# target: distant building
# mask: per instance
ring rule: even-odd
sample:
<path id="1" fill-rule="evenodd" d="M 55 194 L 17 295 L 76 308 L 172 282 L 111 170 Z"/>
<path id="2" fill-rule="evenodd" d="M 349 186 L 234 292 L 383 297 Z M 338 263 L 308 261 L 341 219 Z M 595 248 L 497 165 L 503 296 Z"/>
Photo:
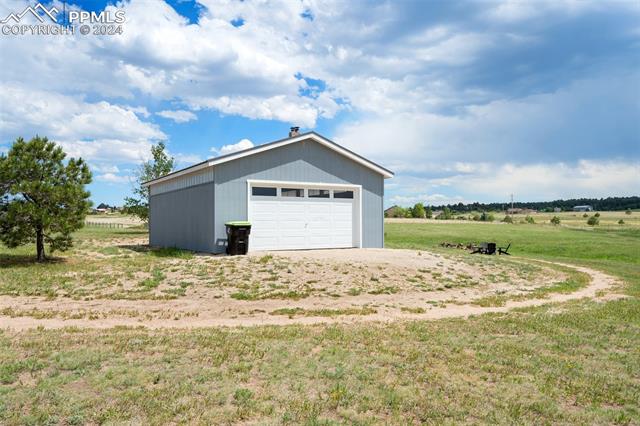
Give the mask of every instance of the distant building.
<path id="1" fill-rule="evenodd" d="M 552 209 L 554 210 L 552 211 L 557 213 L 562 211 L 561 208 L 557 207 L 555 207 Z"/>
<path id="2" fill-rule="evenodd" d="M 95 212 L 93 213 L 106 213 L 110 212 L 116 208 L 114 207 L 112 207 L 104 203 L 100 203 L 93 211 Z"/>
<path id="3" fill-rule="evenodd" d="M 573 207 L 573 211 L 580 212 L 594 211 L 591 205 L 581 205 L 579 206 L 575 206 Z"/>
<path id="4" fill-rule="evenodd" d="M 384 217 L 396 217 L 398 212 L 400 209 L 397 205 L 394 205 L 384 210 Z"/>

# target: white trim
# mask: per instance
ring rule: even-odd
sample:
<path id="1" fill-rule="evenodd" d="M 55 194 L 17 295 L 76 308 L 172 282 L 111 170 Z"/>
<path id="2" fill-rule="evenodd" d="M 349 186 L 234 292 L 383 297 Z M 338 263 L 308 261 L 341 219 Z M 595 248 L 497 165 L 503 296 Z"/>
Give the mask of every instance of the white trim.
<path id="1" fill-rule="evenodd" d="M 156 179 L 143 184 L 145 187 L 171 179 L 206 168 L 256 154 L 266 151 L 298 142 L 311 139 L 330 149 L 335 151 L 348 158 L 375 171 L 383 176 L 385 179 L 393 177 L 393 173 L 365 159 L 360 157 L 340 146 L 314 133 L 308 133 L 299 136 L 286 139 L 279 142 L 268 144 L 222 157 L 218 159 L 214 158 L 204 163 Z"/>
<path id="2" fill-rule="evenodd" d="M 362 231 L 363 227 L 363 220 L 362 199 L 363 199 L 362 192 L 362 186 L 358 184 L 358 195 L 359 201 L 358 199 L 359 207 L 359 230 L 358 247 L 361 248 L 363 247 L 363 235 Z"/>
<path id="3" fill-rule="evenodd" d="M 357 239 L 359 248 L 363 248 L 363 238 L 362 229 L 363 225 L 362 196 L 362 185 L 350 184 L 339 184 L 331 183 L 311 182 L 289 181 L 266 180 L 252 179 L 247 179 L 247 221 L 251 221 L 251 187 L 255 185 L 268 185 L 280 188 L 284 186 L 290 187 L 301 186 L 307 188 L 312 187 L 319 187 L 331 189 L 353 189 L 358 198 L 357 202 L 358 210 L 358 234 Z M 248 250 L 251 251 L 251 245 Z"/>
<path id="4" fill-rule="evenodd" d="M 290 181 L 267 180 L 253 179 L 248 179 L 247 183 L 252 185 L 256 184 L 257 185 L 263 184 L 266 185 L 270 185 L 279 187 L 285 185 L 290 185 L 294 184 L 299 186 L 312 187 L 319 187 L 342 188 L 361 188 L 361 185 L 349 184 L 322 183 L 314 182 Z"/>
<path id="5" fill-rule="evenodd" d="M 249 180 L 247 180 L 247 219 L 245 220 L 249 221 L 249 219 L 251 216 L 250 205 L 251 207 L 251 181 Z"/>

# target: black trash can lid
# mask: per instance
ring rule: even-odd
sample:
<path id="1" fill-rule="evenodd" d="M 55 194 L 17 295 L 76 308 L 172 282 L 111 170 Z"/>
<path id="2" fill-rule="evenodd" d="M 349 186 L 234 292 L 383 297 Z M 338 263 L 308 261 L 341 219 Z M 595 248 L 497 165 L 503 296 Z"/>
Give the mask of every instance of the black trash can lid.
<path id="1" fill-rule="evenodd" d="M 245 226 L 251 226 L 251 223 L 247 221 L 232 221 L 224 223 L 227 226 L 232 226 L 236 227 Z"/>

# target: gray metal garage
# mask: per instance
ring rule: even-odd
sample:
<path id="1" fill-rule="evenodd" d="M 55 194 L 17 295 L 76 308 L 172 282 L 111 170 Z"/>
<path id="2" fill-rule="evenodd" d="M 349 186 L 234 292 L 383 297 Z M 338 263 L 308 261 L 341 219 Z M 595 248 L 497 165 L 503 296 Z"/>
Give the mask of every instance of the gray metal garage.
<path id="1" fill-rule="evenodd" d="M 392 177 L 394 173 L 313 132 L 302 134 L 293 134 L 288 138 L 211 159 L 145 183 L 150 191 L 150 242 L 152 246 L 181 248 L 205 252 L 223 252 L 226 246 L 225 222 L 236 220 L 247 220 L 252 222 L 249 250 L 272 250 L 361 247 L 383 247 L 383 207 L 384 179 Z"/>

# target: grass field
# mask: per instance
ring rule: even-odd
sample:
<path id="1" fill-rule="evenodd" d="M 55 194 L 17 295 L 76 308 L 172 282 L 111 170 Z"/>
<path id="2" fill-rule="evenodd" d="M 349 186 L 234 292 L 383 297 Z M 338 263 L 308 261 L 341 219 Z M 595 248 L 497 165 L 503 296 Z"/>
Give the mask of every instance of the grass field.
<path id="1" fill-rule="evenodd" d="M 622 278 L 627 299 L 598 303 L 587 300 L 456 320 L 394 322 L 390 324 L 369 324 L 163 330 L 120 328 L 103 330 L 73 329 L 0 332 L 0 424 L 168 423 L 349 424 L 391 423 L 592 424 L 640 424 L 640 229 L 630 225 L 601 227 L 457 223 L 453 224 L 386 224 L 386 246 L 446 252 L 438 243 L 481 241 L 511 242 L 513 254 L 536 259 L 550 259 L 589 266 Z M 83 230 L 80 238 L 137 237 L 140 230 Z M 29 262 L 24 248 L 14 256 L 0 255 L 0 270 L 21 261 L 26 274 L 40 267 Z M 282 315 L 301 314 L 283 310 Z"/>
<path id="2" fill-rule="evenodd" d="M 599 227 L 618 227 L 625 226 L 640 227 L 640 211 L 634 211 L 627 215 L 625 211 L 615 211 L 611 212 L 571 212 L 549 213 L 535 213 L 531 215 L 538 224 L 548 223 L 552 217 L 556 216 L 561 219 L 561 224 L 566 226 L 581 227 L 587 226 L 587 221 L 589 217 L 599 214 Z M 527 216 L 526 215 L 518 214 L 512 216 L 515 221 L 519 221 Z M 496 218 L 501 219 L 504 216 L 496 214 Z M 625 223 L 621 225 L 619 222 L 621 220 Z"/>
<path id="3" fill-rule="evenodd" d="M 550 260 L 564 261 L 593 267 L 623 278 L 628 282 L 627 292 L 640 297 L 640 227 L 630 226 L 604 227 L 577 226 L 571 227 L 546 224 L 488 224 L 463 222 L 442 224 L 431 222 L 427 224 L 386 223 L 385 228 L 385 238 L 386 246 L 392 248 L 404 248 L 442 250 L 439 246 L 440 242 L 466 243 L 471 242 L 494 241 L 501 247 L 511 243 L 510 253 L 520 256 Z"/>

